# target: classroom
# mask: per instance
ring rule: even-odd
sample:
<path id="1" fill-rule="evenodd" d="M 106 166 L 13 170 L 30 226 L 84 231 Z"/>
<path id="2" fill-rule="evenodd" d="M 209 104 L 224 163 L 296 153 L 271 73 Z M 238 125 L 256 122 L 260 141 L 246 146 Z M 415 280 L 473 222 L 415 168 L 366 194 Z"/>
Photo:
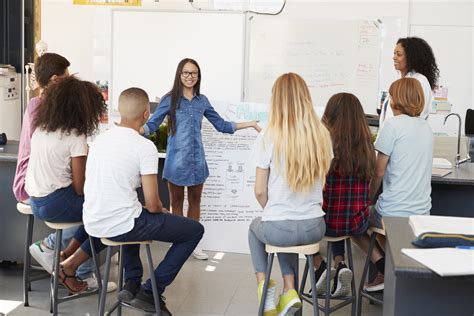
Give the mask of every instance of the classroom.
<path id="1" fill-rule="evenodd" d="M 301 315 L 474 315 L 474 118 L 474 0 L 0 0 L 0 237 L 0 315 L 156 315 L 160 316 Z"/>

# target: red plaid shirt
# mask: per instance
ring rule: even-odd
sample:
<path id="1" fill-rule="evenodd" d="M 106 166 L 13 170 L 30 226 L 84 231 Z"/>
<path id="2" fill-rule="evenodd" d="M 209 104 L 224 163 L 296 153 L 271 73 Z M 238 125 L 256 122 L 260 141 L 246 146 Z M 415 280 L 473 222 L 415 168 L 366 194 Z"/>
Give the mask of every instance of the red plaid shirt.
<path id="1" fill-rule="evenodd" d="M 347 235 L 353 235 L 362 233 L 367 229 L 368 223 L 369 212 L 368 208 L 369 204 L 369 181 L 363 180 L 355 176 L 341 176 L 337 171 L 328 173 L 326 178 L 326 182 L 323 194 L 324 201 L 323 204 L 323 209 L 326 213 L 325 217 L 326 225 L 326 235 L 335 237 Z"/>

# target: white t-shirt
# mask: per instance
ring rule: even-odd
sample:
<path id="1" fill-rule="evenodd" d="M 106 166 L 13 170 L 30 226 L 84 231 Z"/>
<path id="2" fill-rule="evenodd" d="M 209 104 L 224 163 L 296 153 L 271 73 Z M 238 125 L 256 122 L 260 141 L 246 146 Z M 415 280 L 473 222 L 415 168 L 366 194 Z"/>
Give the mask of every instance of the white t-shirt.
<path id="1" fill-rule="evenodd" d="M 390 157 L 383 179 L 383 191 L 377 200 L 376 209 L 382 216 L 395 216 L 406 217 L 413 215 L 429 214 L 431 207 L 431 184 L 433 145 L 433 134 L 428 122 L 420 117 L 412 117 L 405 115 L 399 115 L 387 120 L 375 144 L 376 150 Z"/>
<path id="2" fill-rule="evenodd" d="M 114 237 L 131 231 L 134 226 L 134 220 L 142 213 L 142 205 L 138 199 L 136 190 L 141 184 L 141 175 L 158 174 L 158 153 L 154 144 L 134 130 L 130 128 L 116 126 L 100 135 L 90 144 L 90 149 L 86 167 L 86 178 L 84 190 L 85 194 L 85 200 L 83 208 L 83 221 L 87 232 L 93 237 Z"/>
<path id="3" fill-rule="evenodd" d="M 68 187 L 72 182 L 71 157 L 87 156 L 87 144 L 85 135 L 78 136 L 74 130 L 69 134 L 58 131 L 52 132 L 47 132 L 42 129 L 37 128 L 32 136 L 31 143 L 31 152 L 25 180 L 25 189 L 29 196 L 36 197 L 44 197 L 57 190 L 63 188 Z"/>
<path id="4" fill-rule="evenodd" d="M 427 119 L 429 115 L 432 104 L 433 94 L 431 87 L 427 78 L 422 74 L 414 72 L 410 72 L 405 76 L 409 78 L 414 78 L 418 80 L 422 87 L 424 95 L 425 102 L 423 110 L 420 116 L 423 119 Z M 390 97 L 389 94 L 383 103 L 382 106 L 379 122 L 379 128 L 383 128 L 382 127 L 387 119 L 394 117 L 393 111 L 390 105 Z"/>
<path id="5" fill-rule="evenodd" d="M 322 193 L 322 184 L 318 181 L 307 193 L 299 192 L 295 192 L 289 187 L 285 176 L 279 172 L 284 168 L 284 163 L 279 163 L 279 169 L 277 170 L 273 154 L 274 147 L 269 137 L 265 137 L 265 132 L 261 132 L 257 138 L 256 143 L 256 167 L 263 169 L 270 169 L 268 183 L 268 200 L 263 212 L 262 221 L 300 220 L 315 218 L 323 216 L 325 214 L 322 209 L 323 198 Z"/>

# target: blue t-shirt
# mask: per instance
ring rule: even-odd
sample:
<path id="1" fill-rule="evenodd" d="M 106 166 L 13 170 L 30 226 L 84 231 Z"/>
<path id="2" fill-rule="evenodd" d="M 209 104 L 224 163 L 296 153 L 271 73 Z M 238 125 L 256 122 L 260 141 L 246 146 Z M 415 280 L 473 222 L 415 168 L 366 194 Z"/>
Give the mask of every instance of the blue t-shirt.
<path id="1" fill-rule="evenodd" d="M 204 115 L 208 120 L 219 132 L 233 134 L 236 129 L 236 123 L 225 121 L 213 108 L 206 96 L 201 94 L 193 97 L 191 101 L 182 96 L 180 97 L 176 111 L 176 131 L 174 135 L 168 135 L 167 148 L 167 156 L 165 162 L 163 173 L 163 178 L 178 186 L 190 186 L 204 183 L 209 175 L 209 173 L 202 142 L 201 128 Z M 159 106 L 144 127 L 145 137 L 157 130 L 170 110 L 171 96 L 168 94 L 162 98 Z"/>
<path id="2" fill-rule="evenodd" d="M 381 130 L 375 145 L 376 150 L 390 157 L 383 179 L 383 191 L 376 203 L 376 209 L 383 216 L 395 216 L 406 217 L 413 215 L 429 214 L 431 207 L 431 183 L 433 148 L 433 134 L 427 121 L 418 117 L 412 117 L 405 115 L 399 115 L 387 120 Z"/>

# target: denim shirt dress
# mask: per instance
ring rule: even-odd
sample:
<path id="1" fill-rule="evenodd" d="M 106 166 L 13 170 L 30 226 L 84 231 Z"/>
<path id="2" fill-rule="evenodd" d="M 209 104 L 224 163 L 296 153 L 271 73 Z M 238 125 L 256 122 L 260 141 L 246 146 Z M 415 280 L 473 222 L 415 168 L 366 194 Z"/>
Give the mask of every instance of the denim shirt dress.
<path id="1" fill-rule="evenodd" d="M 182 96 L 180 97 L 176 111 L 176 131 L 174 135 L 168 135 L 167 151 L 162 178 L 178 186 L 191 186 L 204 183 L 209 175 L 209 172 L 205 156 L 202 140 L 201 129 L 204 115 L 217 131 L 231 134 L 235 132 L 237 123 L 226 121 L 215 111 L 206 96 L 201 94 L 193 97 L 191 101 Z M 145 133 L 145 137 L 157 130 L 170 110 L 171 97 L 168 93 L 162 99 L 158 107 L 144 127 Z"/>

